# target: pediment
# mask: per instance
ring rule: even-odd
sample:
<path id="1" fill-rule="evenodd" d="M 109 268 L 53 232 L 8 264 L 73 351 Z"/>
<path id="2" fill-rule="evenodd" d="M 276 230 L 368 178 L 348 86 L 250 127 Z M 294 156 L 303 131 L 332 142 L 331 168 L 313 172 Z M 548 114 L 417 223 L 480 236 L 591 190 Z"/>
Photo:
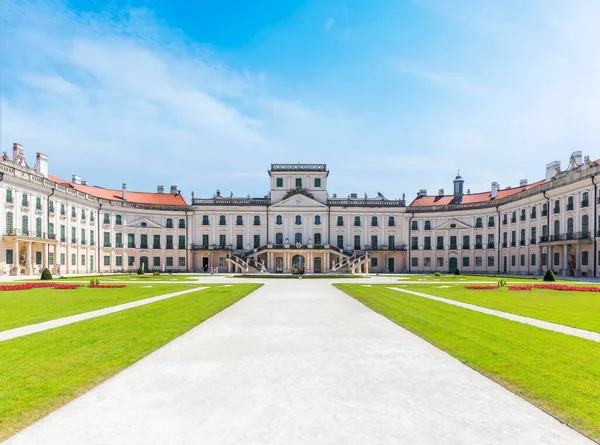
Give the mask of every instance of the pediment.
<path id="1" fill-rule="evenodd" d="M 150 228 L 158 229 L 162 229 L 164 227 L 146 218 L 140 218 L 126 225 L 129 227 Z"/>
<path id="2" fill-rule="evenodd" d="M 447 220 L 437 227 L 436 226 L 436 230 L 447 230 L 468 229 L 472 229 L 472 226 L 465 223 L 457 219 L 453 218 Z"/>
<path id="3" fill-rule="evenodd" d="M 326 208 L 326 205 L 314 199 L 309 197 L 302 194 L 296 194 L 292 196 L 277 203 L 272 205 L 273 208 L 313 208 L 315 207 Z"/>

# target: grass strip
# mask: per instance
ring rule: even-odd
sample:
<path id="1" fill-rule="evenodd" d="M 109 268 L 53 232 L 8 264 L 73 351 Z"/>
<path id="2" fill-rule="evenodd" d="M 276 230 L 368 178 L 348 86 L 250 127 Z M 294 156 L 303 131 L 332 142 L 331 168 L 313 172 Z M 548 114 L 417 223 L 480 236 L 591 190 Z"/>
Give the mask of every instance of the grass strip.
<path id="1" fill-rule="evenodd" d="M 493 316 L 380 287 L 367 287 L 349 284 L 336 284 L 335 286 L 369 307 L 495 381 L 596 440 L 600 440 L 600 343 L 545 330 Z"/>
<path id="2" fill-rule="evenodd" d="M 71 290 L 61 290 L 45 288 L 26 290 L 0 292 L 0 331 L 6 330 L 91 311 L 156 296 L 198 287 L 198 284 L 152 284 L 150 288 L 133 284 L 121 289 L 91 289 L 84 287 Z"/>
<path id="3" fill-rule="evenodd" d="M 530 291 L 509 291 L 507 287 L 491 290 L 468 290 L 461 286 L 446 288 L 440 288 L 433 285 L 410 286 L 410 289 L 420 292 L 501 311 L 600 333 L 600 294 L 594 293 L 534 289 Z"/>
<path id="4" fill-rule="evenodd" d="M 249 294 L 260 286 L 256 284 L 242 284 L 229 287 L 215 287 L 116 313 L 0 343 L 0 442 L 8 437 L 85 392 Z"/>

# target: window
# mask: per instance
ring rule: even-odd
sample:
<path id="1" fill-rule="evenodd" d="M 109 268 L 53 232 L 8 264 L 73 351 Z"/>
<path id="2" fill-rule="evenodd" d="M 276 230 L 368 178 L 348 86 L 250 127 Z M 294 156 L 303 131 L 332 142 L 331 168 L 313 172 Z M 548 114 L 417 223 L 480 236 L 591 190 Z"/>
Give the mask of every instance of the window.
<path id="1" fill-rule="evenodd" d="M 547 203 L 543 203 L 542 208 L 542 216 L 547 216 L 548 212 L 548 208 Z"/>
<path id="2" fill-rule="evenodd" d="M 219 260 L 219 267 L 226 266 L 226 258 L 224 257 L 220 257 Z"/>
<path id="3" fill-rule="evenodd" d="M 119 215 L 115 215 L 115 224 L 118 225 L 122 225 L 122 215 L 118 214 Z"/>
<path id="4" fill-rule="evenodd" d="M 494 222 L 494 217 L 492 216 L 491 215 L 488 219 L 488 227 L 494 227 L 495 223 Z"/>
<path id="5" fill-rule="evenodd" d="M 581 254 L 581 265 L 584 266 L 588 266 L 588 251 L 582 251 Z"/>
<path id="6" fill-rule="evenodd" d="M 588 207 L 589 203 L 589 196 L 588 192 L 584 192 L 582 195 L 582 198 L 581 207 Z"/>
<path id="7" fill-rule="evenodd" d="M 173 228 L 173 222 L 172 218 L 167 218 L 166 221 L 166 228 Z"/>
<path id="8" fill-rule="evenodd" d="M 260 234 L 259 236 L 258 234 L 253 236 L 253 247 L 256 248 L 260 247 Z"/>
<path id="9" fill-rule="evenodd" d="M 283 187 L 283 178 L 276 178 L 276 187 Z"/>
<path id="10" fill-rule="evenodd" d="M 60 256 L 60 265 L 66 265 L 66 255 L 65 253 L 61 253 Z"/>
<path id="11" fill-rule="evenodd" d="M 241 226 L 239 225 L 243 225 L 243 217 L 242 215 L 238 215 L 236 218 L 236 225 Z"/>
<path id="12" fill-rule="evenodd" d="M 468 256 L 464 256 L 466 257 L 463 257 L 462 262 L 462 266 L 465 267 L 469 267 L 469 263 L 470 259 Z"/>
<path id="13" fill-rule="evenodd" d="M 511 266 L 516 266 L 516 257 L 515 255 L 511 255 Z"/>
<path id="14" fill-rule="evenodd" d="M 95 221 L 94 213 L 91 210 L 90 212 L 90 221 L 93 222 Z"/>
<path id="15" fill-rule="evenodd" d="M 13 231 L 13 213 L 11 212 L 7 212 L 6 215 L 6 228 L 7 234 L 11 234 Z"/>
<path id="16" fill-rule="evenodd" d="M 457 249 L 457 237 L 455 236 L 450 236 L 450 249 Z"/>
<path id="17" fill-rule="evenodd" d="M 282 217 L 281 215 L 277 215 L 276 218 L 276 223 L 277 225 L 281 225 L 282 223 Z"/>
<path id="18" fill-rule="evenodd" d="M 82 228 L 80 233 L 81 235 L 81 236 L 80 240 L 82 245 L 85 245 L 86 243 L 86 239 L 85 234 L 86 232 L 84 228 Z"/>
<path id="19" fill-rule="evenodd" d="M 534 205 L 531 209 L 531 218 L 533 219 L 537 218 L 537 207 L 535 206 Z"/>
<path id="20" fill-rule="evenodd" d="M 208 215 L 203 215 L 202 220 L 202 225 L 207 226 L 209 225 L 209 219 Z"/>
<path id="21" fill-rule="evenodd" d="M 104 213 L 103 225 L 104 224 L 110 224 L 110 215 L 108 213 Z"/>
<path id="22" fill-rule="evenodd" d="M 560 222 L 561 221 L 557 220 L 555 221 L 554 222 L 554 236 L 558 238 L 560 234 Z"/>
<path id="23" fill-rule="evenodd" d="M 12 190 L 11 188 L 7 188 L 6 191 L 6 202 L 9 203 L 13 203 L 13 199 Z"/>
<path id="24" fill-rule="evenodd" d="M 354 226 L 361 226 L 361 221 L 360 216 L 355 216 L 354 219 Z"/>
<path id="25" fill-rule="evenodd" d="M 531 254 L 530 265 L 534 267 L 536 266 L 536 254 Z"/>
<path id="26" fill-rule="evenodd" d="M 153 267 L 160 267 L 160 257 L 154 256 L 153 259 Z"/>
<path id="27" fill-rule="evenodd" d="M 130 248 L 135 248 L 135 234 L 128 234 L 128 243 L 127 247 Z"/>
<path id="28" fill-rule="evenodd" d="M 120 255 L 119 255 L 115 257 L 116 262 L 116 266 L 118 267 L 122 267 L 123 265 L 123 257 Z"/>
<path id="29" fill-rule="evenodd" d="M 314 221 L 314 225 L 321 225 L 321 217 L 318 215 L 316 215 Z"/>
<path id="30" fill-rule="evenodd" d="M 542 266 L 546 266 L 547 264 L 547 255 L 546 253 L 542 253 L 541 256 L 541 264 Z"/>
<path id="31" fill-rule="evenodd" d="M 314 243 L 315 245 L 319 245 L 322 244 L 321 235 L 321 233 L 315 233 L 314 236 Z"/>
<path id="32" fill-rule="evenodd" d="M 219 236 L 219 245 L 222 249 L 223 248 L 226 246 L 226 235 L 222 234 L 220 235 Z"/>
<path id="33" fill-rule="evenodd" d="M 94 246 L 93 245 L 95 244 L 94 231 L 95 230 L 90 230 L 90 245 Z"/>
<path id="34" fill-rule="evenodd" d="M 65 225 L 61 225 L 60 228 L 60 241 L 62 242 L 66 242 L 66 229 Z"/>
<path id="35" fill-rule="evenodd" d="M 573 196 L 569 196 L 567 202 L 567 210 L 573 210 L 574 206 L 574 200 Z"/>
<path id="36" fill-rule="evenodd" d="M 536 244 L 537 240 L 536 239 L 536 227 L 532 227 L 531 230 L 531 237 L 530 244 Z"/>
<path id="37" fill-rule="evenodd" d="M 411 237 L 411 249 L 414 250 L 418 250 L 418 237 Z"/>
<path id="38" fill-rule="evenodd" d="M 411 259 L 411 266 L 414 267 L 418 267 L 418 258 L 414 257 L 412 258 Z"/>
<path id="39" fill-rule="evenodd" d="M 554 266 L 559 266 L 560 264 L 560 253 L 556 252 L 553 254 L 554 258 Z"/>
<path id="40" fill-rule="evenodd" d="M 355 235 L 354 238 L 354 249 L 356 250 L 360 250 L 361 248 L 361 244 L 360 235 Z"/>
<path id="41" fill-rule="evenodd" d="M 283 234 L 281 233 L 276 233 L 275 241 L 275 245 L 276 244 L 280 245 L 283 244 Z"/>
<path id="42" fill-rule="evenodd" d="M 424 260 L 424 267 L 431 267 L 431 257 L 425 257 Z"/>
<path id="43" fill-rule="evenodd" d="M 559 213 L 560 211 L 560 200 L 555 200 L 554 205 L 554 213 Z"/>
<path id="44" fill-rule="evenodd" d="M 475 245 L 475 249 L 482 249 L 482 236 L 483 235 L 479 234 L 477 235 L 476 236 Z"/>
<path id="45" fill-rule="evenodd" d="M 394 216 L 390 216 L 388 219 L 388 226 L 392 227 L 395 226 L 395 218 Z"/>
<path id="46" fill-rule="evenodd" d="M 515 223 L 516 221 L 516 213 L 514 210 L 512 213 L 511 219 L 511 223 Z"/>
<path id="47" fill-rule="evenodd" d="M 184 218 L 180 218 L 178 223 L 178 227 L 181 229 L 184 229 L 186 226 L 186 222 Z"/>
<path id="48" fill-rule="evenodd" d="M 574 221 L 572 217 L 569 217 L 567 220 L 567 235 L 568 239 L 572 239 L 573 238 L 574 226 Z"/>
<path id="49" fill-rule="evenodd" d="M 374 249 L 376 249 L 378 244 L 378 239 L 377 235 L 372 235 L 371 238 L 371 247 Z"/>
<path id="50" fill-rule="evenodd" d="M 42 252 L 38 251 L 36 251 L 35 254 L 35 264 L 37 265 L 41 265 L 42 261 Z"/>
<path id="51" fill-rule="evenodd" d="M 526 233 L 526 232 L 524 228 L 520 230 L 520 245 L 525 245 Z"/>
<path id="52" fill-rule="evenodd" d="M 50 213 L 54 213 L 54 201 L 50 200 L 49 203 L 49 211 Z"/>
<path id="53" fill-rule="evenodd" d="M 321 178 L 315 178 L 314 181 L 314 187 L 316 188 L 320 188 L 321 186 Z"/>
<path id="54" fill-rule="evenodd" d="M 371 267 L 377 267 L 378 263 L 377 258 L 371 258 Z"/>
<path id="55" fill-rule="evenodd" d="M 85 266 L 85 261 L 86 257 L 85 254 L 81 254 L 81 266 Z"/>
<path id="56" fill-rule="evenodd" d="M 439 250 L 443 250 L 444 248 L 444 240 L 443 236 L 437 236 L 436 245 L 436 249 Z"/>
<path id="57" fill-rule="evenodd" d="M 36 210 L 42 210 L 42 208 L 41 197 L 37 196 L 39 197 L 36 197 Z"/>
<path id="58" fill-rule="evenodd" d="M 76 254 L 71 254 L 71 264 L 72 266 L 76 266 Z"/>
<path id="59" fill-rule="evenodd" d="M 23 215 L 22 218 L 22 230 L 25 235 L 27 235 L 29 234 L 28 221 L 28 217 L 27 215 Z"/>
<path id="60" fill-rule="evenodd" d="M 74 244 L 76 243 L 76 229 L 77 228 L 73 227 L 71 229 L 71 243 Z"/>
<path id="61" fill-rule="evenodd" d="M 302 223 L 302 219 L 300 215 L 296 215 L 295 220 L 295 224 L 297 225 L 301 225 Z"/>
<path id="62" fill-rule="evenodd" d="M 523 267 L 525 266 L 525 256 L 526 255 L 522 254 L 520 256 L 520 266 Z"/>
<path id="63" fill-rule="evenodd" d="M 388 238 L 388 244 L 389 248 L 393 248 L 395 245 L 395 236 L 393 235 L 389 235 Z"/>
<path id="64" fill-rule="evenodd" d="M 439 268 L 444 266 L 444 258 L 442 257 L 437 257 L 436 260 L 436 266 Z"/>
<path id="65" fill-rule="evenodd" d="M 179 257 L 178 261 L 179 267 L 185 267 L 186 263 L 185 257 Z"/>
<path id="66" fill-rule="evenodd" d="M 482 267 L 483 263 L 482 261 L 482 257 L 481 256 L 477 256 L 476 258 L 475 256 L 475 266 L 478 267 Z"/>
<path id="67" fill-rule="evenodd" d="M 202 246 L 203 248 L 207 248 L 209 244 L 209 235 L 207 234 L 203 234 L 202 237 Z"/>
<path id="68" fill-rule="evenodd" d="M 341 249 L 344 249 L 344 239 L 343 235 L 337 235 L 337 247 Z"/>
<path id="69" fill-rule="evenodd" d="M 260 220 L 260 216 L 256 215 L 255 215 L 253 220 L 253 224 L 256 226 L 260 226 L 261 224 Z"/>
<path id="70" fill-rule="evenodd" d="M 168 267 L 172 267 L 173 265 L 173 257 L 166 257 L 166 266 Z"/>
<path id="71" fill-rule="evenodd" d="M 463 238 L 463 244 L 462 248 L 465 249 L 470 249 L 470 236 L 468 235 L 464 235 Z"/>
<path id="72" fill-rule="evenodd" d="M 103 257 L 104 261 L 104 266 L 110 266 L 110 256 L 106 255 Z"/>
<path id="73" fill-rule="evenodd" d="M 153 249 L 160 249 L 160 235 L 153 235 Z"/>
<path id="74" fill-rule="evenodd" d="M 110 247 L 110 232 L 104 232 L 104 247 Z"/>
<path id="75" fill-rule="evenodd" d="M 337 219 L 337 224 L 335 225 L 340 226 L 344 226 L 344 221 L 342 216 L 338 216 Z"/>
<path id="76" fill-rule="evenodd" d="M 226 225 L 226 219 L 225 215 L 220 215 L 219 218 L 219 225 Z"/>
<path id="77" fill-rule="evenodd" d="M 236 249 L 239 250 L 243 250 L 243 235 L 238 234 L 237 236 L 236 234 Z"/>
<path id="78" fill-rule="evenodd" d="M 77 207 L 73 206 L 71 208 L 71 216 L 72 218 L 76 218 L 76 208 Z"/>
<path id="79" fill-rule="evenodd" d="M 25 193 L 23 193 L 22 198 L 22 206 L 24 207 L 28 207 L 28 195 Z"/>
<path id="80" fill-rule="evenodd" d="M 520 221 L 525 221 L 526 219 L 526 209 L 522 208 L 524 209 L 521 209 Z"/>
<path id="81" fill-rule="evenodd" d="M 297 188 L 301 188 L 302 186 L 302 178 L 296 178 L 295 181 L 295 187 Z"/>
<path id="82" fill-rule="evenodd" d="M 418 222 L 414 220 L 413 220 L 411 224 L 411 230 L 415 231 L 418 230 Z"/>
<path id="83" fill-rule="evenodd" d="M 55 263 L 54 258 L 54 254 L 53 252 L 49 252 L 48 255 L 48 261 L 49 267 L 53 266 Z M 12 263 L 12 261 L 9 262 L 8 259 L 8 249 L 7 252 L 7 263 Z"/>
<path id="84" fill-rule="evenodd" d="M 302 234 L 300 233 L 296 233 L 294 239 L 295 244 L 302 244 Z"/>
<path id="85" fill-rule="evenodd" d="M 185 249 L 186 247 L 186 239 L 185 235 L 179 235 L 178 240 L 178 249 Z"/>
<path id="86" fill-rule="evenodd" d="M 478 228 L 482 228 L 483 226 L 482 219 L 481 217 L 477 217 L 476 220 L 475 227 Z"/>
<path id="87" fill-rule="evenodd" d="M 429 236 L 425 236 L 424 239 L 424 250 L 431 250 L 431 237 Z"/>
<path id="88" fill-rule="evenodd" d="M 81 219 L 84 220 L 86 219 L 86 213 L 85 209 L 82 208 L 81 211 Z"/>
<path id="89" fill-rule="evenodd" d="M 581 224 L 582 237 L 587 238 L 589 238 L 590 234 L 589 233 L 589 219 L 588 215 L 583 215 L 582 218 L 582 226 Z"/>
<path id="90" fill-rule="evenodd" d="M 61 216 L 65 216 L 65 204 L 63 203 L 61 203 L 60 208 L 60 214 Z"/>
<path id="91" fill-rule="evenodd" d="M 375 216 L 373 216 L 371 222 L 371 226 L 378 226 L 378 218 Z"/>
<path id="92" fill-rule="evenodd" d="M 117 248 L 122 248 L 123 246 L 123 234 L 119 232 L 115 234 L 115 244 Z M 92 234 L 93 232 L 90 233 Z M 93 235 L 89 235 L 91 236 Z"/>
<path id="93" fill-rule="evenodd" d="M 516 232 L 517 231 L 513 230 L 511 232 L 511 245 L 512 247 L 516 246 Z"/>
<path id="94" fill-rule="evenodd" d="M 147 239 L 148 235 L 146 234 L 142 234 L 141 237 L 140 248 L 145 249 L 149 248 L 148 247 L 148 241 Z"/>

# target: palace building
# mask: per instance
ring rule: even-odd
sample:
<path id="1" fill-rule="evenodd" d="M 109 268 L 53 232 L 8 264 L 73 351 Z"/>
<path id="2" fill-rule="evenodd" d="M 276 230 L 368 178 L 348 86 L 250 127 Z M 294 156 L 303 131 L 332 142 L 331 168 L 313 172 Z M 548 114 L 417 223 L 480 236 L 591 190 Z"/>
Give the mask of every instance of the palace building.
<path id="1" fill-rule="evenodd" d="M 76 175 L 69 181 L 50 175 L 47 156 L 37 153 L 34 167 L 28 167 L 22 145 L 14 143 L 12 157 L 5 153 L 0 163 L 0 232 L 0 274 L 37 274 L 46 266 L 56 274 L 133 271 L 141 266 L 147 271 L 204 272 L 216 267 L 222 272 L 265 273 L 413 273 L 452 272 L 458 268 L 464 273 L 540 275 L 550 268 L 563 276 L 598 276 L 597 237 L 600 233 L 598 186 L 599 163 L 582 157 L 581 152 L 573 152 L 567 169 L 561 170 L 559 161 L 548 163 L 544 179 L 530 184 L 524 179 L 517 187 L 503 187 L 492 181 L 490 192 L 474 193 L 464 190 L 464 182 L 459 174 L 455 179 L 452 195 L 440 192 L 432 197 L 423 189 L 407 207 L 405 199 L 389 199 L 383 196 L 361 197 L 354 193 L 342 198 L 327 192 L 328 172 L 326 164 L 272 164 L 269 172 L 269 191 L 263 198 L 224 196 L 218 191 L 210 198 L 191 197 L 187 202 L 175 185 L 166 190 L 160 184 L 153 193 L 128 191 L 125 183 L 116 190 L 89 185 Z"/>

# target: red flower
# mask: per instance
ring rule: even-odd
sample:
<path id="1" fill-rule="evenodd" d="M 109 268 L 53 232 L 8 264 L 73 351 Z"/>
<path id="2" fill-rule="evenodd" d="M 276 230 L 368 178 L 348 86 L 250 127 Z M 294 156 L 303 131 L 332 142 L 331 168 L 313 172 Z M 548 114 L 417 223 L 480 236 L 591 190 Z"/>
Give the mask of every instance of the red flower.
<path id="1" fill-rule="evenodd" d="M 600 292 L 600 286 L 573 286 L 562 284 L 535 284 L 533 288 L 539 289 L 550 290 L 565 291 L 588 292 Z"/>
<path id="2" fill-rule="evenodd" d="M 465 286 L 465 289 L 474 290 L 486 290 L 497 289 L 501 286 L 495 285 L 472 285 L 468 286 Z"/>
<path id="3" fill-rule="evenodd" d="M 518 286 L 510 286 L 507 288 L 511 291 L 527 291 L 532 290 L 533 286 L 531 285 L 522 285 Z"/>
<path id="4" fill-rule="evenodd" d="M 33 282 L 31 283 L 26 283 L 10 285 L 4 285 L 0 286 L 0 291 L 27 290 L 37 288 L 43 288 L 66 289 L 74 289 L 82 285 L 76 284 L 66 284 L 50 282 Z"/>
<path id="5" fill-rule="evenodd" d="M 108 289 L 119 288 L 124 288 L 127 286 L 124 284 L 91 284 L 87 287 L 92 288 Z"/>

